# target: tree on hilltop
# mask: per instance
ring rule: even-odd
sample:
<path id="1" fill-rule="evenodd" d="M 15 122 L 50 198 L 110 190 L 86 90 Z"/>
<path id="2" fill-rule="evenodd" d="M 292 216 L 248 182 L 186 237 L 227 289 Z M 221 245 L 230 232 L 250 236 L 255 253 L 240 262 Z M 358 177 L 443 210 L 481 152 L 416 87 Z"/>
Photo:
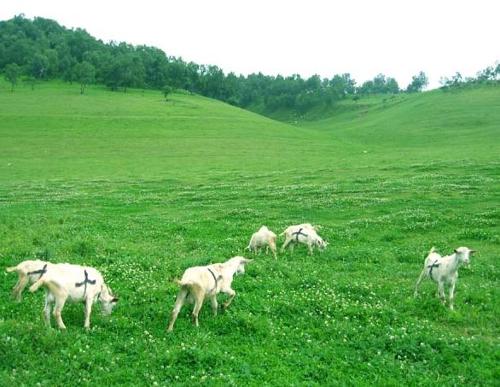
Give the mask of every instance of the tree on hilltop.
<path id="1" fill-rule="evenodd" d="M 49 62 L 48 58 L 44 55 L 40 54 L 36 54 L 31 61 L 30 66 L 30 75 L 31 75 L 37 79 L 42 79 L 46 77 L 47 75 L 47 71 L 49 67 Z"/>
<path id="2" fill-rule="evenodd" d="M 428 79 L 425 73 L 421 71 L 418 75 L 413 76 L 412 79 L 411 83 L 407 86 L 406 91 L 410 93 L 417 92 L 421 92 L 428 84 Z"/>
<path id="3" fill-rule="evenodd" d="M 80 83 L 80 94 L 84 94 L 85 89 L 87 86 L 95 81 L 95 69 L 93 65 L 85 61 L 76 64 L 73 68 L 74 78 Z"/>
<path id="4" fill-rule="evenodd" d="M 13 63 L 5 66 L 5 79 L 9 82 L 11 83 L 11 92 L 13 92 L 14 88 L 17 84 L 17 82 L 18 78 L 21 73 L 21 67 L 16 64 L 17 63 Z"/>
<path id="5" fill-rule="evenodd" d="M 172 93 L 173 92 L 173 88 L 167 85 L 165 85 L 162 89 L 162 94 L 164 95 L 165 101 L 169 100 L 167 99 L 168 95 Z"/>

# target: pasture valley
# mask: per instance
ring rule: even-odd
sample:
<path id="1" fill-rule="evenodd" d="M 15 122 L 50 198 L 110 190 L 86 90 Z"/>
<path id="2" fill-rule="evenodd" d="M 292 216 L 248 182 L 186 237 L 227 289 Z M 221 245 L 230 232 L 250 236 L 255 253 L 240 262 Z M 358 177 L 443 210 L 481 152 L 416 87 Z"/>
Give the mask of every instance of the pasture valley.
<path id="1" fill-rule="evenodd" d="M 124 94 L 93 85 L 82 96 L 78 85 L 57 81 L 41 82 L 34 89 L 19 85 L 13 93 L 3 79 L 0 84 L 0 263 L 3 268 L 34 257 L 55 262 L 69 262 L 97 267 L 120 300 L 111 317 L 103 317 L 96 306 L 88 333 L 83 327 L 83 304 L 67 304 L 63 312 L 67 331 L 45 328 L 42 317 L 43 292 L 25 293 L 21 304 L 9 298 L 17 276 L 2 271 L 0 285 L 0 385 L 270 385 L 499 385 L 499 221 L 500 87 L 480 86 L 454 90 L 348 99 L 336 103 L 329 115 L 320 115 L 291 123 L 281 122 L 202 96 L 176 92 L 164 99 L 159 91 L 130 89 Z M 174 282 L 187 267 L 225 261 L 236 254 L 255 259 L 232 284 L 237 294 L 230 308 L 213 318 L 207 301 L 200 313 L 200 328 L 191 326 L 191 304 L 183 307 L 172 333 L 165 332 L 178 289 Z M 425 280 L 416 299 L 412 293 L 426 255 L 433 246 L 444 255 L 463 245 L 477 250 L 468 268 L 460 268 L 454 312 L 440 305 L 435 284 Z M 306 222 L 321 225 L 320 235 L 330 243 L 324 252 L 309 256 L 304 245 L 274 257 L 245 251 L 250 237 L 263 223 L 279 235 L 288 225 Z"/>

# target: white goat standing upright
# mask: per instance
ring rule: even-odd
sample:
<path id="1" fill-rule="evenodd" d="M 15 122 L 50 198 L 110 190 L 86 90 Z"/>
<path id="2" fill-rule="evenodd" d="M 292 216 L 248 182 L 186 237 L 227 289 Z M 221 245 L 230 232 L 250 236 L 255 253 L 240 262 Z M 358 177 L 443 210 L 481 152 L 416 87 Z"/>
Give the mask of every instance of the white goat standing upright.
<path id="1" fill-rule="evenodd" d="M 275 259 L 277 258 L 276 251 L 276 234 L 270 230 L 266 226 L 262 226 L 257 232 L 253 234 L 247 247 L 247 249 L 257 254 L 258 249 L 264 246 L 266 247 L 266 255 L 270 247 Z"/>
<path id="2" fill-rule="evenodd" d="M 200 266 L 188 268 L 184 273 L 180 281 L 176 281 L 181 287 L 177 296 L 175 304 L 168 327 L 168 331 L 172 331 L 179 312 L 186 301 L 195 303 L 192 314 L 193 323 L 198 327 L 198 315 L 205 298 L 210 298 L 213 314 L 217 316 L 217 311 L 218 305 L 216 295 L 221 292 L 229 295 L 229 299 L 223 304 L 223 308 L 228 308 L 237 293 L 231 287 L 234 275 L 245 273 L 245 264 L 253 261 L 240 256 L 236 256 L 223 263 L 218 263 L 205 266 Z"/>
<path id="3" fill-rule="evenodd" d="M 452 311 L 454 308 L 454 292 L 456 283 L 458 276 L 458 269 L 461 264 L 468 265 L 470 261 L 470 257 L 475 251 L 465 247 L 456 248 L 453 254 L 446 256 L 442 256 L 436 252 L 433 246 L 424 262 L 424 267 L 417 281 L 415 288 L 414 296 L 418 296 L 418 287 L 424 277 L 428 277 L 438 284 L 438 294 L 444 306 L 445 305 L 446 299 L 444 287 L 446 283 L 450 285 L 449 294 L 449 306 Z"/>
<path id="4" fill-rule="evenodd" d="M 47 290 L 45 299 L 44 318 L 47 325 L 50 326 L 50 318 L 51 304 L 55 303 L 53 313 L 59 328 L 66 329 L 61 314 L 66 301 L 69 300 L 74 302 L 83 301 L 85 304 L 85 317 L 84 328 L 90 329 L 90 316 L 93 302 L 100 301 L 102 305 L 103 314 L 108 315 L 110 314 L 118 299 L 114 297 L 109 288 L 104 282 L 102 275 L 95 269 L 91 267 L 86 267 L 64 263 L 53 265 L 50 270 L 30 287 L 30 291 L 34 292 L 43 285 Z"/>
<path id="5" fill-rule="evenodd" d="M 29 283 L 33 283 L 38 280 L 47 273 L 47 272 L 53 265 L 52 263 L 40 260 L 27 260 L 20 263 L 16 266 L 6 268 L 6 272 L 16 272 L 18 275 L 18 281 L 14 287 L 12 291 L 12 295 L 17 302 L 21 301 L 22 297 L 22 293 L 25 288 Z"/>

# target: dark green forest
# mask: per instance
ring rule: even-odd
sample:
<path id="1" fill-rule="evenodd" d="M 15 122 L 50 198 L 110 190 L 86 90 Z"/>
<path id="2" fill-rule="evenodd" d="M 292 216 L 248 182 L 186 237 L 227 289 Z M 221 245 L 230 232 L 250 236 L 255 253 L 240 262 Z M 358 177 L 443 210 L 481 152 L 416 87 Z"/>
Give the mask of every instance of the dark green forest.
<path id="1" fill-rule="evenodd" d="M 170 56 L 158 48 L 143 45 L 135 46 L 126 43 L 104 42 L 93 37 L 82 28 L 68 29 L 51 20 L 39 17 L 32 20 L 20 15 L 6 21 L 0 21 L 0 69 L 14 90 L 20 80 L 29 84 L 34 88 L 37 82 L 56 78 L 79 84 L 82 95 L 87 85 L 96 83 L 105 85 L 113 90 L 126 92 L 128 88 L 142 88 L 162 90 L 166 97 L 174 89 L 182 89 L 226 102 L 233 105 L 264 114 L 270 114 L 281 109 L 295 112 L 299 115 L 304 114 L 313 108 L 329 108 L 336 102 L 346 98 L 358 99 L 369 94 L 393 94 L 401 92 L 420 92 L 427 84 L 427 75 L 421 72 L 413 77 L 412 82 L 403 90 L 394 78 L 380 74 L 358 86 L 349 73 L 338 74 L 329 79 L 315 75 L 305 79 L 296 74 L 289 76 L 270 76 L 259 73 L 246 76 L 231 73 L 225 74 L 222 69 L 214 65 L 204 65 L 185 61 L 180 57 Z M 472 82 L 497 82 L 500 74 L 500 65 L 484 69 L 475 79 L 463 79 L 459 73 L 448 79 L 443 79 L 443 88 L 455 87 Z"/>

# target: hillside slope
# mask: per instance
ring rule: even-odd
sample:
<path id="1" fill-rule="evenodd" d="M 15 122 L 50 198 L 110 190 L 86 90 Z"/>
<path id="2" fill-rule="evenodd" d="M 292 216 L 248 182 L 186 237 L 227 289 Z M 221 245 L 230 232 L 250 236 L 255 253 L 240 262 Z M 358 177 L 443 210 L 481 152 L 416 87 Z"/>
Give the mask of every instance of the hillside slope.
<path id="1" fill-rule="evenodd" d="M 0 147 L 0 180 L 80 178 L 109 178 L 116 179 L 130 177 L 152 178 L 159 177 L 187 177 L 193 179 L 207 171 L 256 170 L 270 164 L 277 169 L 280 160 L 285 160 L 301 148 L 304 130 L 286 125 L 220 102 L 196 95 L 174 94 L 165 101 L 159 92 L 147 91 L 112 92 L 97 86 L 92 88 L 84 95 L 79 94 L 77 86 L 56 82 L 39 84 L 34 91 L 20 87 L 13 93 L 4 91 L 0 93 L 0 135 L 2 139 Z"/>
<path id="2" fill-rule="evenodd" d="M 492 86 L 445 92 L 437 90 L 420 94 L 403 94 L 392 97 L 373 97 L 359 100 L 358 102 L 348 101 L 341 103 L 337 107 L 333 117 L 313 122 L 306 122 L 302 126 L 328 134 L 332 140 L 362 151 L 364 157 L 372 163 L 387 161 L 391 163 L 454 161 L 471 161 L 481 159 L 489 159 L 500 153 L 500 88 Z"/>

